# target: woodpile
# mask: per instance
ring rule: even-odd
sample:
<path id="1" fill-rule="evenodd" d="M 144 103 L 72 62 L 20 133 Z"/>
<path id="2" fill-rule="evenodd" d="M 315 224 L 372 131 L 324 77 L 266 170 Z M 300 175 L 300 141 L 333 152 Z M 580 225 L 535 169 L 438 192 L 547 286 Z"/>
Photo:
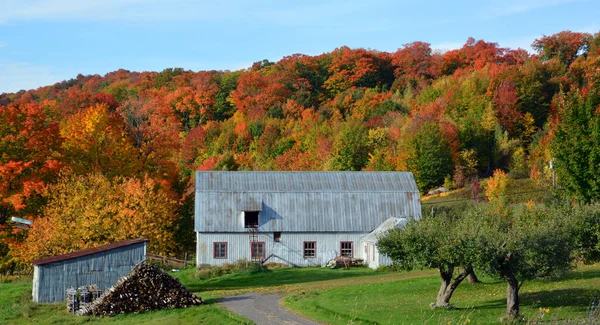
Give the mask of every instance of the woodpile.
<path id="1" fill-rule="evenodd" d="M 199 305 L 203 303 L 202 299 L 191 293 L 177 280 L 151 264 L 142 263 L 134 268 L 130 274 L 121 278 L 114 286 L 110 288 L 96 300 L 87 306 L 84 306 L 76 313 L 80 315 L 111 316 L 123 313 L 134 313 L 158 309 L 175 308 L 184 308 Z"/>
<path id="2" fill-rule="evenodd" d="M 331 268 L 331 269 L 344 267 L 343 268 L 347 269 L 352 266 L 352 267 L 357 266 L 362 266 L 364 265 L 364 261 L 363 259 L 353 258 L 348 257 L 336 256 L 335 258 L 331 260 L 327 263 L 327 267 Z"/>
<path id="3" fill-rule="evenodd" d="M 67 289 L 66 293 L 67 297 L 67 310 L 72 313 L 76 312 L 80 309 L 86 307 L 101 296 L 101 291 L 95 283 L 91 285 L 78 287 L 77 289 L 73 287 Z"/>

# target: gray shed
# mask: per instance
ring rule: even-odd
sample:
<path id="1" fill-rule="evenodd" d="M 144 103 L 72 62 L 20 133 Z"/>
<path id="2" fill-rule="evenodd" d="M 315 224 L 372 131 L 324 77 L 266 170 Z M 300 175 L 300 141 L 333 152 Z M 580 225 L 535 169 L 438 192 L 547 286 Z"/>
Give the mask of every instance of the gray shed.
<path id="1" fill-rule="evenodd" d="M 367 252 L 360 247 L 361 238 L 370 233 L 391 217 L 420 218 L 420 196 L 412 173 L 406 172 L 213 172 L 196 172 L 195 230 L 197 234 L 197 266 L 230 263 L 240 259 L 281 263 L 298 266 L 323 265 L 336 256 L 348 256 L 365 259 Z"/>
<path id="2" fill-rule="evenodd" d="M 138 238 L 74 252 L 68 254 L 41 259 L 33 261 L 34 269 L 32 297 L 34 302 L 47 303 L 63 302 L 66 298 L 66 289 L 70 287 L 77 287 L 85 285 L 96 284 L 103 291 L 115 284 L 119 278 L 131 272 L 134 266 L 146 259 L 146 248 L 148 239 Z"/>

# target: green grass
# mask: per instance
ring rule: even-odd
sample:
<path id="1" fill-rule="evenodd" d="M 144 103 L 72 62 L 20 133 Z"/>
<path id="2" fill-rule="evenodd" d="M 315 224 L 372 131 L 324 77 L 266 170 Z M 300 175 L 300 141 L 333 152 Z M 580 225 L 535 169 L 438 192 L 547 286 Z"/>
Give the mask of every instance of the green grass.
<path id="1" fill-rule="evenodd" d="M 507 195 L 507 202 L 510 204 L 523 204 L 530 200 L 539 203 L 544 203 L 549 196 L 552 189 L 546 186 L 539 186 L 531 179 L 526 178 L 522 179 L 511 179 L 508 184 L 506 191 Z M 432 196 L 422 197 L 422 203 L 424 207 L 437 206 L 454 206 L 471 202 L 473 195 L 473 184 L 468 184 L 463 188 Z M 479 194 L 479 199 L 485 199 L 485 187 L 488 179 L 484 179 L 480 181 Z"/>
<path id="2" fill-rule="evenodd" d="M 0 284 L 0 324 L 73 324 L 92 323 L 103 324 L 107 323 L 114 324 L 191 324 L 247 324 L 251 322 L 213 304 L 214 298 L 202 296 L 208 304 L 184 309 L 176 309 L 156 311 L 138 314 L 121 315 L 114 317 L 97 318 L 93 317 L 80 317 L 67 313 L 65 304 L 36 304 L 31 301 L 31 278 Z"/>
<path id="3" fill-rule="evenodd" d="M 338 324 L 357 323 L 366 324 L 458 324 L 470 319 L 472 324 L 497 323 L 505 311 L 505 283 L 488 280 L 484 283 L 476 285 L 462 284 L 457 290 L 452 300 L 458 309 L 449 311 L 443 310 L 431 311 L 428 306 L 434 299 L 438 289 L 439 281 L 436 271 L 432 270 L 408 272 L 376 272 L 366 268 L 353 268 L 349 270 L 318 268 L 275 268 L 269 272 L 256 274 L 240 273 L 204 280 L 199 279 L 193 267 L 172 274 L 180 279 L 183 284 L 206 301 L 206 305 L 184 309 L 167 310 L 105 318 L 77 317 L 66 312 L 64 304 L 36 304 L 31 302 L 31 279 L 21 280 L 0 284 L 0 324 L 78 324 L 82 323 L 147 324 L 237 324 L 250 322 L 225 310 L 214 303 L 221 297 L 250 291 L 277 292 L 287 296 L 284 301 L 285 306 L 297 312 L 325 323 Z M 538 307 L 550 308 L 551 312 L 546 318 L 560 319 L 582 317 L 594 297 L 600 297 L 600 265 L 580 267 L 560 281 L 538 281 L 526 283 L 521 290 L 521 310 L 529 319 L 535 319 L 539 314 Z"/>
<path id="4" fill-rule="evenodd" d="M 207 305 L 182 309 L 164 310 L 138 314 L 122 315 L 108 318 L 78 317 L 68 313 L 65 304 L 36 304 L 31 301 L 31 279 L 26 279 L 0 284 L 0 324 L 79 324 L 83 323 L 142 324 L 243 324 L 251 322 L 228 311 L 214 304 L 217 298 L 249 291 L 282 291 L 287 284 L 288 290 L 297 285 L 301 286 L 306 283 L 337 279 L 342 280 L 352 278 L 367 277 L 373 275 L 383 275 L 366 268 L 356 268 L 349 270 L 333 270 L 321 268 L 276 268 L 267 273 L 249 274 L 245 273 L 233 274 L 206 280 L 199 280 L 195 275 L 195 268 L 191 267 L 177 272 L 169 272 L 177 278 L 191 291 L 203 298 Z"/>
<path id="5" fill-rule="evenodd" d="M 439 279 L 436 275 L 379 283 L 373 283 L 336 288 L 307 290 L 288 296 L 284 302 L 285 306 L 308 317 L 325 323 L 340 324 L 466 324 L 468 319 L 471 324 L 489 324 L 498 323 L 499 318 L 505 314 L 506 302 L 506 283 L 492 281 L 475 285 L 464 283 L 459 286 L 451 301 L 458 309 L 450 310 L 430 310 L 429 303 L 434 301 L 439 287 Z M 537 281 L 525 283 L 520 291 L 521 311 L 529 320 L 538 320 L 540 315 L 539 307 L 549 308 L 550 313 L 545 315 L 544 319 L 564 320 L 585 317 L 587 310 L 594 298 L 600 297 L 600 265 L 582 267 L 572 272 L 560 281 Z"/>
<path id="6" fill-rule="evenodd" d="M 207 291 L 216 296 L 221 296 L 218 291 L 224 291 L 228 294 L 230 291 L 241 290 L 247 291 L 258 290 L 268 290 L 272 287 L 277 287 L 286 285 L 303 284 L 322 281 L 382 275 L 382 272 L 377 272 L 365 267 L 359 268 L 352 268 L 348 270 L 340 269 L 316 268 L 275 268 L 266 273 L 249 274 L 244 272 L 225 275 L 220 277 L 203 280 L 199 280 L 195 275 L 195 269 L 189 269 L 183 270 L 176 275 L 187 288 L 194 292 Z"/>

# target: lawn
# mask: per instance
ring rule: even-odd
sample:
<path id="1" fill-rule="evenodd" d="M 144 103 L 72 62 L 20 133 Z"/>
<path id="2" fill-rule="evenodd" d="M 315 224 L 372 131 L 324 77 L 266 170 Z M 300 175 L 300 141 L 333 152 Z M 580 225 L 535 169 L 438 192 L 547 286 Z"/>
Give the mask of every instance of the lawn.
<path id="1" fill-rule="evenodd" d="M 204 299 L 207 305 L 185 309 L 169 310 L 104 318 L 76 317 L 66 312 L 64 304 L 54 305 L 31 303 L 31 279 L 21 280 L 0 284 L 0 324 L 78 324 L 82 323 L 149 324 L 241 324 L 250 322 L 223 309 L 213 303 L 220 297 L 251 291 L 268 292 L 278 292 L 285 296 L 284 304 L 287 308 L 324 323 L 339 324 L 430 324 L 465 323 L 468 318 L 472 324 L 497 323 L 505 309 L 505 287 L 503 283 L 484 279 L 486 283 L 475 285 L 465 283 L 458 288 L 452 300 L 459 309 L 431 311 L 428 306 L 437 293 L 439 281 L 435 270 L 404 272 L 376 272 L 367 268 L 353 268 L 349 270 L 318 268 L 276 268 L 266 273 L 249 274 L 245 273 L 232 274 L 205 280 L 199 279 L 193 267 L 171 274 L 179 278 L 184 285 Z M 544 317 L 558 319 L 582 317 L 595 296 L 600 298 L 600 265 L 580 267 L 560 281 L 538 281 L 527 283 L 522 288 L 521 304 L 523 313 L 530 319 L 539 316 L 539 307 L 549 308 L 551 312 Z"/>
<path id="2" fill-rule="evenodd" d="M 195 268 L 191 267 L 179 272 L 170 272 L 173 276 L 178 277 L 186 287 L 204 299 L 207 305 L 183 309 L 157 311 L 139 314 L 125 315 L 109 318 L 78 317 L 68 313 L 64 304 L 36 304 L 31 301 L 31 279 L 18 280 L 7 283 L 0 283 L 0 324 L 77 324 L 91 322 L 101 324 L 107 323 L 116 324 L 243 324 L 251 322 L 228 311 L 214 304 L 216 298 L 251 291 L 294 291 L 308 283 L 321 283 L 325 280 L 339 280 L 339 284 L 332 283 L 331 285 L 347 284 L 350 278 L 380 278 L 380 282 L 386 279 L 384 274 L 375 272 L 367 268 L 360 268 L 348 270 L 333 270 L 321 268 L 277 268 L 268 273 L 248 274 L 244 273 L 228 275 L 208 280 L 200 280 L 195 275 Z"/>
<path id="3" fill-rule="evenodd" d="M 7 283 L 0 284 L 0 324 L 71 324 L 92 323 L 103 324 L 107 323 L 114 324 L 191 324 L 247 324 L 251 322 L 213 304 L 214 298 L 208 297 L 206 305 L 183 309 L 165 310 L 139 314 L 124 315 L 108 318 L 78 317 L 68 313 L 65 304 L 36 304 L 31 301 L 31 278 Z"/>
<path id="4" fill-rule="evenodd" d="M 435 275 L 380 283 L 374 283 L 334 288 L 307 290 L 288 296 L 283 302 L 287 308 L 324 323 L 337 324 L 488 324 L 497 323 L 505 312 L 506 283 L 488 280 L 484 283 L 473 285 L 464 282 L 453 295 L 452 302 L 457 308 L 453 310 L 430 310 L 429 303 L 434 301 L 439 285 L 439 278 Z M 560 320 L 586 317 L 589 307 L 594 299 L 600 297 L 600 265 L 582 267 L 572 272 L 560 281 L 535 281 L 524 284 L 521 290 L 521 311 L 528 320 L 540 320 L 540 307 L 550 310 L 544 316 L 544 320 Z"/>

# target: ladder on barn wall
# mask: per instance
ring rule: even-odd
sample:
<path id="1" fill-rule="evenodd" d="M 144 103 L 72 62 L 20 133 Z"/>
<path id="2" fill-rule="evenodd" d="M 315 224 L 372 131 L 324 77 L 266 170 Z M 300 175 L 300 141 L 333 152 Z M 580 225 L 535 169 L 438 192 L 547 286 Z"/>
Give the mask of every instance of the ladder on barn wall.
<path id="1" fill-rule="evenodd" d="M 252 253 L 255 245 L 252 244 L 259 242 L 258 241 L 258 228 L 254 227 L 252 227 L 248 228 L 251 254 L 251 262 L 256 263 L 260 263 L 261 261 L 261 256 L 258 256 L 258 254 L 254 255 Z"/>

